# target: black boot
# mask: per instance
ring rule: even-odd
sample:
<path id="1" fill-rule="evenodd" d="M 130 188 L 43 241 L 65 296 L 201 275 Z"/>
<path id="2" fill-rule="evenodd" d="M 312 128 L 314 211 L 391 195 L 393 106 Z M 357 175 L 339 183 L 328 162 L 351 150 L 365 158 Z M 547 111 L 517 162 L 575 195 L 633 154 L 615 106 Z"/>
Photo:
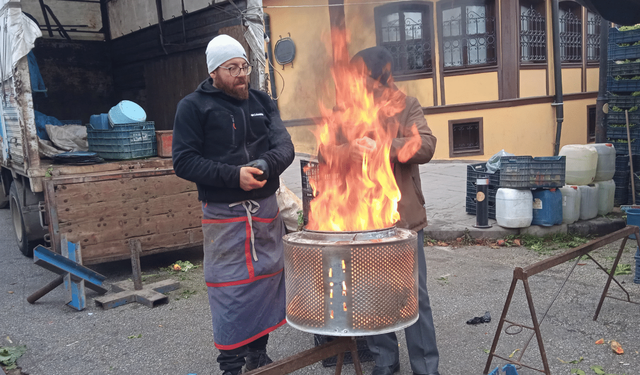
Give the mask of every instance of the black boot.
<path id="1" fill-rule="evenodd" d="M 266 353 L 266 349 L 260 350 L 254 350 L 250 349 L 245 359 L 246 361 L 246 371 L 250 371 L 260 367 L 264 366 L 273 362 Z"/>
<path id="2" fill-rule="evenodd" d="M 222 373 L 222 375 L 239 375 L 241 373 L 241 369 L 237 369 L 239 370 L 235 370 L 231 371 L 227 370 Z"/>

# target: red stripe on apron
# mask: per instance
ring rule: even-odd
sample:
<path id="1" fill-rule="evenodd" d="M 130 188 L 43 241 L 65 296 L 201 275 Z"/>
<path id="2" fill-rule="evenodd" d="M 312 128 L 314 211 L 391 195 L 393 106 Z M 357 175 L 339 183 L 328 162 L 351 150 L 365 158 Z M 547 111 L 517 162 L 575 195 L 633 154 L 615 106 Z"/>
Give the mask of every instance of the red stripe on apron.
<path id="1" fill-rule="evenodd" d="M 213 224 L 228 223 L 246 221 L 248 217 L 244 216 L 246 217 L 240 217 L 225 219 L 202 219 L 202 224 Z"/>
<path id="2" fill-rule="evenodd" d="M 238 348 L 252 342 L 261 337 L 273 331 L 286 323 L 286 318 L 280 322 L 280 323 L 261 332 L 251 337 L 236 344 L 230 345 L 220 345 L 214 342 L 215 347 L 221 350 L 230 350 Z"/>
<path id="3" fill-rule="evenodd" d="M 284 271 L 282 269 L 278 271 L 278 272 L 266 275 L 263 275 L 255 277 L 242 280 L 220 283 L 212 283 L 206 282 L 207 287 L 222 287 L 238 285 L 246 284 L 251 283 L 255 281 L 274 276 Z"/>
<path id="4" fill-rule="evenodd" d="M 248 220 L 246 220 L 246 226 L 245 224 L 246 231 L 245 250 L 245 254 L 246 262 L 249 274 L 249 278 L 253 278 L 255 277 L 255 273 L 254 268 L 252 263 L 251 244 L 251 229 Z M 246 217 L 243 219 L 247 219 Z"/>

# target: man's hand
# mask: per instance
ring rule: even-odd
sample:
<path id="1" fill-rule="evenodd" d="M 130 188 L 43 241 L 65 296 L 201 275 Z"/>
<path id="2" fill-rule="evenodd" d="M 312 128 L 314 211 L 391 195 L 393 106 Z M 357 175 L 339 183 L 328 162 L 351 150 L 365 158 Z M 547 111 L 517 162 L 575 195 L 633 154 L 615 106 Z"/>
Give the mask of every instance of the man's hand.
<path id="1" fill-rule="evenodd" d="M 364 137 L 362 138 L 356 139 L 351 142 L 350 149 L 350 157 L 352 161 L 358 163 L 362 163 L 363 157 L 366 154 L 373 152 L 376 148 L 376 142 L 372 139 L 368 137 Z"/>
<path id="2" fill-rule="evenodd" d="M 240 170 L 240 187 L 245 191 L 250 191 L 256 189 L 262 188 L 266 184 L 266 180 L 260 181 L 256 180 L 255 175 L 260 175 L 263 173 L 260 169 L 252 167 L 242 167 Z"/>

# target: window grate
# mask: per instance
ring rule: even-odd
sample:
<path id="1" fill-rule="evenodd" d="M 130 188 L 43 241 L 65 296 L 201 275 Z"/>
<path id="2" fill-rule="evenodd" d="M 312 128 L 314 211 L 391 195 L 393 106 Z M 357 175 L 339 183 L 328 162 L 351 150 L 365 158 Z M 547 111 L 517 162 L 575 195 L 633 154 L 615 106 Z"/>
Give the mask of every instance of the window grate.
<path id="1" fill-rule="evenodd" d="M 559 22 L 560 30 L 560 38 L 561 60 L 563 62 L 578 62 L 582 61 L 582 22 L 579 16 L 575 15 L 573 9 L 565 8 L 560 10 Z"/>
<path id="2" fill-rule="evenodd" d="M 454 153 L 474 151 L 480 150 L 480 126 L 479 122 L 470 122 L 464 123 L 452 124 L 453 148 Z"/>
<path id="3" fill-rule="evenodd" d="M 601 23 L 602 17 L 599 15 L 588 11 L 587 30 L 587 38 L 586 42 L 587 54 L 587 62 L 599 62 L 600 56 L 600 46 L 601 44 L 600 39 Z"/>
<path id="4" fill-rule="evenodd" d="M 530 9 L 526 7 L 521 7 L 520 37 L 521 53 L 521 62 L 546 62 L 546 18 L 531 5 Z"/>
<path id="5" fill-rule="evenodd" d="M 442 10 L 442 23 L 444 64 L 445 68 L 452 67 L 463 67 L 476 65 L 493 64 L 497 63 L 495 25 L 495 17 L 491 17 L 487 11 L 487 6 L 464 6 L 464 22 L 462 16 L 462 7 Z"/>
<path id="6" fill-rule="evenodd" d="M 588 113 L 587 130 L 587 143 L 594 142 L 595 142 L 596 138 L 596 106 L 588 106 L 587 109 Z"/>

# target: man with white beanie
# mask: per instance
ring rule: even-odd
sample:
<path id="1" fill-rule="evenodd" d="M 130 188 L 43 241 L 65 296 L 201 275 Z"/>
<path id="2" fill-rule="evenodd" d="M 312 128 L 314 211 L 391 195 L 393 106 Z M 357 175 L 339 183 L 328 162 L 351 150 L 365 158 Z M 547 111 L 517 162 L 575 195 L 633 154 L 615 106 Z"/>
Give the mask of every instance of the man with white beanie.
<path id="1" fill-rule="evenodd" d="M 224 375 L 238 375 L 245 364 L 248 371 L 272 362 L 265 352 L 269 333 L 285 323 L 285 304 L 282 237 L 285 233 L 285 227 L 279 213 L 275 193 L 279 186 L 279 176 L 294 160 L 294 149 L 290 136 L 283 124 L 275 104 L 266 93 L 249 88 L 248 76 L 251 71 L 244 49 L 240 43 L 228 35 L 219 35 L 211 40 L 206 49 L 206 59 L 210 78 L 202 82 L 195 91 L 181 100 L 178 105 L 174 124 L 172 152 L 175 172 L 177 176 L 196 183 L 203 212 L 202 224 L 204 239 L 204 273 L 212 316 L 214 343 L 220 352 L 217 360 Z"/>

